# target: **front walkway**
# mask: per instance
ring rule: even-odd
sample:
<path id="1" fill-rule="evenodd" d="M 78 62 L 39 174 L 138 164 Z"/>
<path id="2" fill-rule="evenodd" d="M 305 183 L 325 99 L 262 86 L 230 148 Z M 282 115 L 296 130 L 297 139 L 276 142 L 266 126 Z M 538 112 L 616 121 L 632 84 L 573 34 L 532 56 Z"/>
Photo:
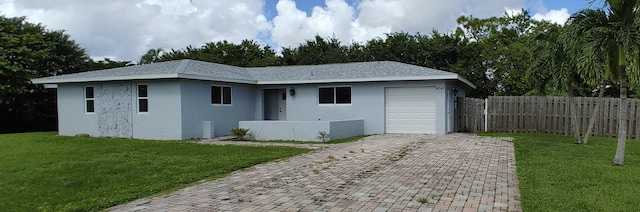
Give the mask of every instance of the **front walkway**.
<path id="1" fill-rule="evenodd" d="M 170 194 L 137 200 L 128 204 L 110 208 L 115 211 L 521 211 L 519 190 L 515 164 L 513 144 L 504 138 L 481 137 L 464 134 L 444 135 L 378 135 L 369 137 L 357 142 L 334 145 L 282 161 L 263 164 L 238 171 L 227 177 L 180 190 Z"/>

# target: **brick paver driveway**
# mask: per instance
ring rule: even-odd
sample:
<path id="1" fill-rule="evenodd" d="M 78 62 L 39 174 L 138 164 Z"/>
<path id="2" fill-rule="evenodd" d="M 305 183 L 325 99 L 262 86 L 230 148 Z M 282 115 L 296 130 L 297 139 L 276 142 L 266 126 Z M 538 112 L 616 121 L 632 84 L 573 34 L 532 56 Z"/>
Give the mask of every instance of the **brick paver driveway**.
<path id="1" fill-rule="evenodd" d="M 509 139 L 485 137 L 463 134 L 444 135 L 378 135 L 369 137 L 357 142 L 329 146 L 312 152 L 281 161 L 258 165 L 244 170 L 238 171 L 227 177 L 180 190 L 170 194 L 137 200 L 128 204 L 110 208 L 116 211 L 521 211 L 520 198 L 513 147 Z"/>

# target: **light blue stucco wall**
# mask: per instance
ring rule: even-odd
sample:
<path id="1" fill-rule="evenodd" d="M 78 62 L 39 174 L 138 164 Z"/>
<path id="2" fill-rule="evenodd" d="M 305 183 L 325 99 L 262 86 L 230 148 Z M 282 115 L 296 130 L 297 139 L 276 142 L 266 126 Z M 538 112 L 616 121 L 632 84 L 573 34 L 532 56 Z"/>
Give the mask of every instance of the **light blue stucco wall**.
<path id="1" fill-rule="evenodd" d="M 213 136 L 222 136 L 231 134 L 231 129 L 237 127 L 239 121 L 246 121 L 255 119 L 256 92 L 255 85 L 238 84 L 191 80 L 180 80 L 181 91 L 181 95 L 182 115 L 182 125 L 180 129 L 182 130 L 182 139 L 200 138 L 204 138 L 203 127 L 203 121 L 211 121 L 213 126 Z M 232 90 L 232 105 L 211 105 L 211 85 L 227 86 L 231 86 Z"/>
<path id="2" fill-rule="evenodd" d="M 364 135 L 364 120 L 345 120 L 341 121 L 330 121 L 330 131 L 326 132 L 330 134 L 330 140 L 334 140 L 338 139 L 351 137 L 355 136 Z"/>
<path id="3" fill-rule="evenodd" d="M 446 122 L 447 110 L 447 96 L 445 91 L 448 87 L 446 82 L 442 80 L 435 81 L 413 81 L 391 82 L 372 82 L 350 83 L 328 84 L 312 84 L 287 86 L 287 88 L 294 87 L 296 91 L 295 96 L 288 96 L 287 103 L 287 120 L 292 121 L 343 120 L 349 120 L 364 119 L 364 134 L 383 134 L 385 131 L 385 88 L 394 87 L 434 87 L 436 90 L 435 96 L 436 106 L 436 116 L 437 122 L 436 131 L 439 135 L 447 133 Z M 352 94 L 352 103 L 348 105 L 318 105 L 318 86 L 351 86 Z M 273 88 L 274 86 L 261 88 Z M 448 101 L 452 101 L 451 97 Z M 452 115 L 453 111 L 449 114 Z"/>
<path id="4" fill-rule="evenodd" d="M 330 121 L 271 121 L 243 121 L 239 123 L 239 126 L 243 128 L 248 129 L 252 139 L 259 140 L 284 140 L 307 141 L 319 141 L 318 136 L 320 131 L 330 132 Z"/>
<path id="5" fill-rule="evenodd" d="M 286 140 L 309 141 L 323 141 L 318 137 L 321 131 L 329 134 L 331 140 L 363 135 L 363 120 L 343 120 L 339 121 L 242 121 L 238 123 L 241 128 L 251 129 L 249 132 L 254 140 Z"/>
<path id="6" fill-rule="evenodd" d="M 178 81 L 173 80 L 156 80 L 152 81 L 126 81 L 91 83 L 71 83 L 58 85 L 58 118 L 60 135 L 74 135 L 80 133 L 86 133 L 92 136 L 117 137 L 129 137 L 145 139 L 182 139 L 181 132 L 181 124 L 180 85 Z M 137 84 L 146 84 L 148 88 L 148 97 L 149 113 L 138 113 Z M 94 86 L 95 113 L 85 113 L 85 105 L 84 90 L 85 86 Z"/>
<path id="7" fill-rule="evenodd" d="M 71 136 L 81 133 L 85 133 L 94 136 L 100 136 L 98 129 L 98 121 L 96 112 L 89 114 L 85 113 L 84 84 L 59 84 L 57 90 L 58 125 L 58 130 L 60 135 Z"/>
<path id="8" fill-rule="evenodd" d="M 93 83 L 75 83 L 58 85 L 58 96 L 59 134 L 64 135 L 74 135 L 80 133 L 86 133 L 92 136 L 125 137 L 148 139 L 178 140 L 204 137 L 205 121 L 212 121 L 213 136 L 229 135 L 231 128 L 237 127 L 239 121 L 255 119 L 256 86 L 252 85 L 221 83 L 192 80 L 174 80 L 125 81 Z M 232 105 L 211 105 L 211 85 L 232 86 Z M 145 113 L 138 112 L 137 85 L 145 83 L 148 87 L 148 99 L 149 111 Z M 85 113 L 84 86 L 93 86 L 95 95 L 95 113 Z"/>
<path id="9" fill-rule="evenodd" d="M 182 140 L 181 126 L 182 124 L 180 111 L 182 110 L 180 99 L 180 82 L 177 80 L 155 80 L 151 81 L 136 81 L 132 82 L 133 90 L 132 98 L 134 103 L 132 112 L 133 116 L 133 138 L 152 139 L 175 140 Z M 138 113 L 137 88 L 137 84 L 147 84 L 148 88 L 148 101 L 149 113 Z"/>

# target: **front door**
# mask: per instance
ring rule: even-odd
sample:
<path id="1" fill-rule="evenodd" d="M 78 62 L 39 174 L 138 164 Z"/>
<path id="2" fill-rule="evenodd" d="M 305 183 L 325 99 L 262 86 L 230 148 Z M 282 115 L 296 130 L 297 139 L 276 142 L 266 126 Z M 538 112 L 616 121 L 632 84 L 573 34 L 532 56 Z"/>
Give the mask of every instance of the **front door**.
<path id="1" fill-rule="evenodd" d="M 287 97 L 286 93 L 286 89 L 281 89 L 280 91 L 279 89 L 279 94 L 278 107 L 279 111 L 278 116 L 278 120 L 286 120 L 286 97 Z"/>
<path id="2" fill-rule="evenodd" d="M 287 96 L 286 93 L 286 89 L 264 89 L 264 120 L 286 120 L 286 100 Z"/>

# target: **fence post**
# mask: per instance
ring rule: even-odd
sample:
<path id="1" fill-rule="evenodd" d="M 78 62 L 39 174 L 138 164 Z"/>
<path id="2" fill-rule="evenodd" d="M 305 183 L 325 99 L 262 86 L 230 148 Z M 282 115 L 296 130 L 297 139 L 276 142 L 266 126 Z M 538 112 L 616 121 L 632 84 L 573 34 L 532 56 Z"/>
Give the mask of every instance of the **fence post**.
<path id="1" fill-rule="evenodd" d="M 484 119 L 483 121 L 484 127 L 483 131 L 486 132 L 488 132 L 488 108 L 489 98 L 487 98 L 485 99 L 484 100 L 483 115 Z"/>

